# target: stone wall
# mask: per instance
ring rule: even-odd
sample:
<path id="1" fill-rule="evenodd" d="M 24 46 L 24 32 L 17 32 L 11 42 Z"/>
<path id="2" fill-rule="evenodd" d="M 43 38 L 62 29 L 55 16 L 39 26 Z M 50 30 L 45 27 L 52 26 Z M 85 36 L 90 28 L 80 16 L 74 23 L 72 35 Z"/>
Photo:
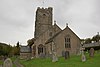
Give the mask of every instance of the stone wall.
<path id="1" fill-rule="evenodd" d="M 20 59 L 26 59 L 31 58 L 31 53 L 20 53 Z"/>

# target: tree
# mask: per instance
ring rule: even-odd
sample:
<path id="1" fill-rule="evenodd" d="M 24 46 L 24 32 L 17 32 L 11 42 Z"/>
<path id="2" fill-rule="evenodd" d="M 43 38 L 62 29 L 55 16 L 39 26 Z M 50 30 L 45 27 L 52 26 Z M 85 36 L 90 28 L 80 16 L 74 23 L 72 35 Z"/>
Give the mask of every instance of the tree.
<path id="1" fill-rule="evenodd" d="M 33 37 L 31 40 L 30 38 L 27 42 L 29 46 L 32 46 L 34 43 L 35 39 Z"/>
<path id="2" fill-rule="evenodd" d="M 19 40 L 17 43 L 17 47 L 19 47 Z"/>
<path id="3" fill-rule="evenodd" d="M 20 49 L 19 44 L 20 46 L 19 42 L 19 40 L 14 48 L 15 51 L 15 55 L 19 55 L 20 53 Z"/>
<path id="4" fill-rule="evenodd" d="M 0 55 L 5 55 L 3 56 L 7 55 L 7 57 L 10 53 L 12 46 L 9 45 L 4 43 L 0 43 Z"/>
<path id="5" fill-rule="evenodd" d="M 98 42 L 100 39 L 100 35 L 96 35 L 92 37 L 92 41 Z"/>
<path id="6" fill-rule="evenodd" d="M 85 40 L 85 44 L 91 43 L 91 38 L 86 38 Z"/>

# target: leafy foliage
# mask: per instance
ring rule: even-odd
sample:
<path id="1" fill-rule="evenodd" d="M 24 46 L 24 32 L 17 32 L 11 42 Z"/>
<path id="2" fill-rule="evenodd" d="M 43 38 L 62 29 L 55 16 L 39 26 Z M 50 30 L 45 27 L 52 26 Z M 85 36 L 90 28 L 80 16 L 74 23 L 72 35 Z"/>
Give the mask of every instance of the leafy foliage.
<path id="1" fill-rule="evenodd" d="M 86 38 L 85 41 L 86 44 L 91 43 L 91 38 Z"/>
<path id="2" fill-rule="evenodd" d="M 81 39 L 82 44 L 85 44 L 92 43 L 92 41 L 96 42 L 100 41 L 100 35 L 96 34 L 98 35 L 96 35 L 91 38 Z"/>
<path id="3" fill-rule="evenodd" d="M 34 43 L 35 39 L 33 37 L 31 40 L 30 38 L 27 42 L 29 46 L 32 46 Z"/>
<path id="4" fill-rule="evenodd" d="M 17 42 L 17 46 L 13 46 L 13 47 L 10 45 L 4 43 L 0 43 L 0 56 L 3 55 L 4 56 L 8 56 L 19 55 L 20 49 L 19 44 Z"/>
<path id="5" fill-rule="evenodd" d="M 96 35 L 92 37 L 92 41 L 98 42 L 100 39 L 100 35 Z"/>
<path id="6" fill-rule="evenodd" d="M 8 45 L 4 43 L 0 43 L 0 55 L 9 55 L 11 50 L 12 46 Z"/>

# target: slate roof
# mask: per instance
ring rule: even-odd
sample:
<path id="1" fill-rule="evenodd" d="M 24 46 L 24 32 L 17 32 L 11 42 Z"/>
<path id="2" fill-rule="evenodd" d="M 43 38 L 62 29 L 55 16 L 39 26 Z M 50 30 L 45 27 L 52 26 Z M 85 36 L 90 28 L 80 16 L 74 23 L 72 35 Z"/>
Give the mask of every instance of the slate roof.
<path id="1" fill-rule="evenodd" d="M 47 44 L 53 41 L 54 38 L 59 35 L 62 31 L 59 32 L 49 39 L 47 40 L 45 44 Z"/>
<path id="2" fill-rule="evenodd" d="M 57 36 L 63 31 L 66 29 L 69 29 L 74 35 L 80 39 L 68 26 L 67 27 L 56 34 L 54 36 L 47 40 L 45 44 L 47 44 L 53 41 L 53 39 Z"/>
<path id="3" fill-rule="evenodd" d="M 25 53 L 30 53 L 31 52 L 31 48 L 28 46 L 21 46 L 20 48 L 20 52 Z"/>
<path id="4" fill-rule="evenodd" d="M 86 48 L 91 47 L 95 47 L 100 46 L 100 42 L 95 42 L 93 43 L 85 44 L 82 46 Z"/>

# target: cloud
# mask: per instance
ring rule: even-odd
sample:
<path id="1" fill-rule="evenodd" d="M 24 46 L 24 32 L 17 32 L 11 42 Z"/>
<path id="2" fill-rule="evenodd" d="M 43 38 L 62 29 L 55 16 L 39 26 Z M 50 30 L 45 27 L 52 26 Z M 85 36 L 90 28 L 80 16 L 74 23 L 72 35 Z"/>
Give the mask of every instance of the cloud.
<path id="1" fill-rule="evenodd" d="M 53 7 L 53 21 L 56 20 L 58 25 L 62 28 L 62 29 L 66 27 L 66 23 L 68 23 L 70 28 L 81 38 L 84 38 L 93 36 L 95 33 L 100 31 L 99 25 L 100 26 L 99 20 L 100 16 L 100 7 L 99 9 L 100 3 L 99 5 L 100 1 L 99 0 L 0 0 L 0 32 L 0 41 L 14 44 L 18 41 L 20 41 L 22 43 L 26 43 L 27 40 L 33 37 L 34 33 L 35 19 L 35 14 L 37 7 Z M 44 3 L 42 2 L 44 1 Z"/>
<path id="2" fill-rule="evenodd" d="M 29 18 L 31 18 L 31 17 L 28 12 L 30 11 L 26 9 L 28 8 L 23 7 L 27 5 L 24 5 L 25 3 L 22 2 L 24 1 L 20 2 L 18 1 L 20 0 L 16 1 L 18 0 L 13 0 L 7 1 L 9 0 L 5 1 L 6 0 L 2 1 L 0 5 L 1 5 L 0 9 L 1 7 L 0 16 L 1 20 L 5 22 L 2 23 L 14 25 L 17 26 L 15 25 L 19 26 L 22 25 L 20 26 L 24 25 L 22 26 L 26 26 L 29 24 L 26 22 L 29 22 Z M 22 3 L 23 5 L 21 5 Z M 27 25 L 25 25 L 25 24 L 26 24 Z"/>
<path id="3" fill-rule="evenodd" d="M 17 42 L 15 41 L 22 41 L 20 42 L 25 43 L 26 41 L 29 37 L 33 37 L 33 30 L 32 32 L 33 28 L 33 24 L 32 26 L 33 22 L 33 16 L 32 12 L 33 14 L 32 7 L 32 2 L 30 6 L 30 2 L 25 1 L 21 0 L 8 0 L 10 1 L 6 0 L 0 0 L 0 10 L 1 8 L 0 13 L 0 31 L 1 29 L 0 38 L 1 36 L 0 41 L 14 44 L 15 43 Z M 29 33 L 30 31 L 30 35 Z M 28 35 L 30 36 L 27 36 Z"/>

